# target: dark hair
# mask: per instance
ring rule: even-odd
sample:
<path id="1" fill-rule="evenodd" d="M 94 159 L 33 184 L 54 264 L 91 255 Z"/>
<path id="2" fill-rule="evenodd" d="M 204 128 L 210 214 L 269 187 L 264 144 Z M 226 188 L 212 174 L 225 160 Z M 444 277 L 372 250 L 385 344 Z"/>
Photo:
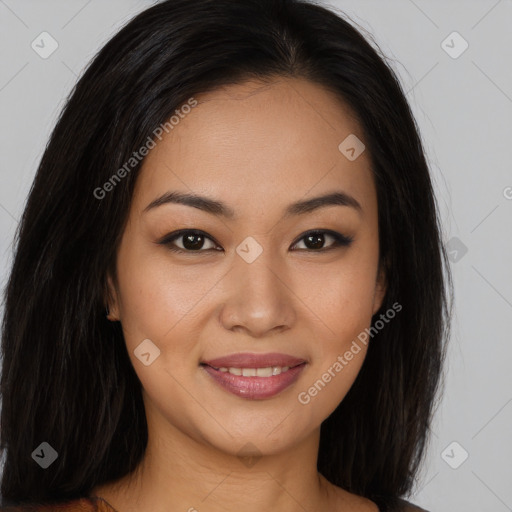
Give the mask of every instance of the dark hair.
<path id="1" fill-rule="evenodd" d="M 373 323 L 397 301 L 404 309 L 371 340 L 363 367 L 344 400 L 322 424 L 318 469 L 330 482 L 385 505 L 410 491 L 424 454 L 430 423 L 440 387 L 451 313 L 444 284 L 452 282 L 440 231 L 440 224 L 430 176 L 418 130 L 399 81 L 386 60 L 346 19 L 333 11 L 303 0 L 170 0 L 159 3 L 136 16 L 101 49 L 71 92 L 40 162 L 16 236 L 14 262 L 5 293 L 5 310 L 2 328 L 1 445 L 5 461 L 1 489 L 5 501 L 62 501 L 85 496 L 97 485 L 133 472 L 142 457 L 147 443 L 147 427 L 140 383 L 128 356 L 120 324 L 105 319 L 108 274 L 115 275 L 115 255 L 127 218 L 140 162 L 100 201 L 92 192 L 108 181 L 174 112 L 193 95 L 253 79 L 270 83 L 275 77 L 302 77 L 331 91 L 353 110 L 362 127 L 377 189 L 379 226 L 380 260 L 386 271 L 388 289 L 382 306 L 372 319 Z M 58 459 L 45 471 L 32 460 L 31 453 L 42 442 L 47 442 L 58 451 Z"/>

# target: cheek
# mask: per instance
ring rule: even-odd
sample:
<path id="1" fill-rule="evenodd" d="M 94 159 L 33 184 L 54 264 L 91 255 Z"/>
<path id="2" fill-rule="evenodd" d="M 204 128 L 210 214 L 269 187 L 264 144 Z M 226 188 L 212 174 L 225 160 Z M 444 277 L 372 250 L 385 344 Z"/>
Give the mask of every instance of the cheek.
<path id="1" fill-rule="evenodd" d="M 319 417 L 327 417 L 342 401 L 353 384 L 365 360 L 369 339 L 366 331 L 371 323 L 378 257 L 377 248 L 369 242 L 361 245 L 337 265 L 338 269 L 328 268 L 321 272 L 308 274 L 314 280 L 310 282 L 307 305 L 315 314 L 318 330 L 315 331 L 314 350 L 312 354 L 315 360 L 301 390 L 302 394 L 297 398 L 304 412 L 313 419 Z"/>
<path id="2" fill-rule="evenodd" d="M 128 347 L 133 348 L 144 339 L 149 338 L 157 345 L 168 344 L 165 340 L 176 338 L 176 334 L 187 322 L 188 317 L 193 316 L 198 304 L 215 282 L 210 273 L 198 272 L 199 267 L 185 266 L 178 268 L 169 264 L 169 260 L 164 251 L 155 251 L 151 253 L 143 248 L 132 246 L 129 251 L 120 250 L 118 260 L 119 306 L 123 329 Z M 189 352 L 195 343 L 192 336 L 182 336 L 178 349 Z M 165 349 L 173 350 L 173 346 Z"/>
<path id="3" fill-rule="evenodd" d="M 319 318 L 316 321 L 318 328 L 315 332 L 315 339 L 311 341 L 313 362 L 297 398 L 304 415 L 310 418 L 310 424 L 314 424 L 315 419 L 325 418 L 331 414 L 345 397 L 358 375 L 366 357 L 369 339 L 365 330 L 371 325 L 373 291 L 372 280 L 366 275 L 356 271 L 345 274 L 341 273 L 332 279 L 325 292 L 312 297 L 309 303 Z"/>
<path id="4" fill-rule="evenodd" d="M 308 272 L 307 288 L 302 284 L 303 289 L 302 296 L 307 297 L 306 303 L 309 310 L 317 317 L 316 321 L 319 326 L 319 337 L 323 340 L 320 351 L 326 356 L 342 350 L 349 346 L 354 338 L 370 325 L 373 312 L 373 302 L 375 290 L 376 262 L 373 258 L 359 255 L 355 253 L 334 268 L 332 266 L 320 272 Z"/>
<path id="5" fill-rule="evenodd" d="M 338 405 L 342 401 L 354 382 L 363 364 L 367 349 L 364 344 L 360 343 L 356 354 L 349 350 L 332 354 L 332 357 L 320 362 L 312 368 L 310 374 L 304 383 L 297 397 L 298 402 L 304 406 L 309 406 L 313 409 L 311 412 L 313 417 L 327 417 Z M 345 357 L 348 352 L 352 355 L 350 361 Z"/>

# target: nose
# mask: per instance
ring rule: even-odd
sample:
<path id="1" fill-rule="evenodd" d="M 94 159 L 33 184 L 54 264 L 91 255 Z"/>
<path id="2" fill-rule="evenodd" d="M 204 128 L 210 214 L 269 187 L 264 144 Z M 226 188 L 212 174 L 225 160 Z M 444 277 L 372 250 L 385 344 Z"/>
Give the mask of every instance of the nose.
<path id="1" fill-rule="evenodd" d="M 263 250 L 256 260 L 250 263 L 235 254 L 232 270 L 226 275 L 224 301 L 220 316 L 220 320 L 224 328 L 233 331 L 245 332 L 249 336 L 256 338 L 266 337 L 270 334 L 283 331 L 291 328 L 296 318 L 295 305 L 298 299 L 290 287 L 284 266 L 280 264 L 271 252 Z"/>

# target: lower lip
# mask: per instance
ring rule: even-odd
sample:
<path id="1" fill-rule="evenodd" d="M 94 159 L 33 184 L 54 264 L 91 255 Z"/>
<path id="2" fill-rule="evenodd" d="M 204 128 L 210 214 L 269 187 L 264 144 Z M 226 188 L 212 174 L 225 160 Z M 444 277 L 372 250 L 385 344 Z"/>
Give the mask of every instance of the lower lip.
<path id="1" fill-rule="evenodd" d="M 270 398 L 278 394 L 296 381 L 305 367 L 305 362 L 281 374 L 268 377 L 246 377 L 234 375 L 228 372 L 222 372 L 207 365 L 202 365 L 208 374 L 212 376 L 215 381 L 226 390 L 235 395 L 244 398 L 256 400 Z"/>

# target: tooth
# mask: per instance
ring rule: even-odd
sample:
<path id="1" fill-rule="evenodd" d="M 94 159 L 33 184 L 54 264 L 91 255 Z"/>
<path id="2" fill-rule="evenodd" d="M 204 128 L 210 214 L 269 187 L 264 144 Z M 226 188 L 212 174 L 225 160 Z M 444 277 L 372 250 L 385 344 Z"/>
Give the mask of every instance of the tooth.
<path id="1" fill-rule="evenodd" d="M 272 374 L 272 367 L 268 367 L 264 368 L 257 368 L 256 371 L 256 376 L 261 377 L 270 377 Z"/>
<path id="2" fill-rule="evenodd" d="M 278 375 L 285 372 L 289 370 L 289 366 L 280 367 L 275 365 L 274 367 L 254 368 L 243 368 L 221 367 L 216 369 L 224 373 L 230 373 L 237 376 L 252 377 L 269 377 L 274 375 Z"/>

